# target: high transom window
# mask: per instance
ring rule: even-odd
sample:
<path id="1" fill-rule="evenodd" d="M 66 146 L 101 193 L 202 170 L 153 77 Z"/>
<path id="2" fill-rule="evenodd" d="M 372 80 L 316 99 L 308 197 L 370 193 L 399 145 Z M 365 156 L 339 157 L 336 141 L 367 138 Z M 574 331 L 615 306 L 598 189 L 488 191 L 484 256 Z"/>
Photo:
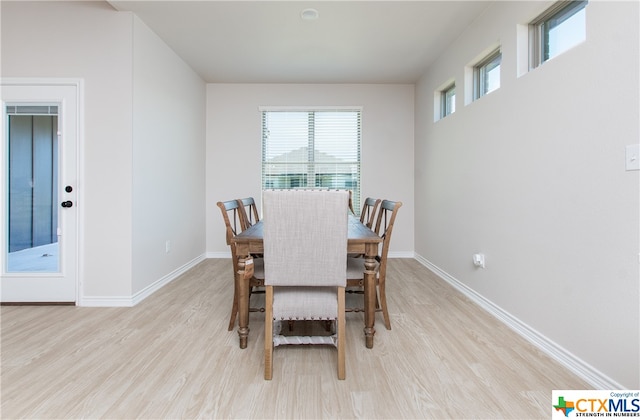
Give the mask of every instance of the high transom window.
<path id="1" fill-rule="evenodd" d="M 494 51 L 474 67 L 474 99 L 477 99 L 499 88 L 500 86 L 500 71 L 502 55 L 499 49 Z"/>
<path id="2" fill-rule="evenodd" d="M 442 90 L 440 95 L 441 97 L 441 119 L 455 112 L 455 108 L 456 88 L 455 83 L 453 83 L 443 90 Z"/>
<path id="3" fill-rule="evenodd" d="M 530 25 L 531 54 L 530 67 L 533 68 L 577 45 L 586 39 L 586 20 L 585 9 L 588 1 L 559 1 L 534 21 Z"/>

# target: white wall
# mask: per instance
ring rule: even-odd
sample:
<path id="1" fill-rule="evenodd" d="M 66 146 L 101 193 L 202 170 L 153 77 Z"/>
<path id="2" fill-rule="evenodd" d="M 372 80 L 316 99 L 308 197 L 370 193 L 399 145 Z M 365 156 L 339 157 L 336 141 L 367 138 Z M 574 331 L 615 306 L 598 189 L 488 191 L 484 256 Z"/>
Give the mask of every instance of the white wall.
<path id="1" fill-rule="evenodd" d="M 549 6 L 550 2 L 496 2 L 462 34 L 425 74 L 416 87 L 415 191 L 416 219 L 416 254 L 452 278 L 504 310 L 590 366 L 603 380 L 631 389 L 640 387 L 639 252 L 639 172 L 625 172 L 625 146 L 639 141 L 639 57 L 638 2 L 590 2 L 587 7 L 587 41 L 518 78 L 516 58 L 526 52 L 526 43 L 517 44 L 518 24 L 526 24 Z M 493 43 L 501 43 L 503 56 L 500 89 L 464 107 L 464 67 Z M 457 83 L 457 109 L 454 114 L 434 123 L 434 91 L 452 76 Z M 472 264 L 472 253 L 485 252 L 487 269 L 475 269 Z"/>
<path id="2" fill-rule="evenodd" d="M 187 262 L 204 253 L 204 180 L 204 103 L 205 84 L 131 13 L 116 11 L 105 2 L 63 2 L 0 2 L 2 23 L 2 77 L 84 78 L 84 137 L 80 139 L 84 170 L 78 186 L 82 199 L 77 206 L 83 217 L 80 228 L 82 238 L 81 299 L 85 304 L 128 304 L 135 293 L 171 273 Z M 164 254 L 165 239 L 173 240 L 173 253 Z M 158 222 L 160 227 L 150 228 L 146 220 Z M 168 202 L 177 196 L 183 207 Z"/>
<path id="3" fill-rule="evenodd" d="M 134 17 L 133 100 L 134 119 L 133 124 L 133 293 L 140 292 L 174 270 L 204 256 L 205 244 L 205 126 L 206 84 L 181 59 L 140 20 Z M 170 241 L 170 252 L 166 253 L 166 241 Z"/>
<path id="4" fill-rule="evenodd" d="M 85 82 L 84 113 L 85 132 L 80 145 L 84 163 L 84 174 L 78 186 L 82 201 L 76 204 L 85 217 L 80 233 L 83 237 L 83 266 L 80 273 L 82 294 L 94 296 L 127 296 L 131 294 L 131 242 L 132 156 L 131 152 L 132 108 L 131 96 L 132 86 L 132 15 L 117 13 L 104 2 L 1 2 L 2 17 L 2 77 L 42 77 L 83 78 Z"/>
<path id="5" fill-rule="evenodd" d="M 260 203 L 261 197 L 261 116 L 258 106 L 362 106 L 361 190 L 363 198 L 369 196 L 402 201 L 404 205 L 399 212 L 394 231 L 390 252 L 396 255 L 413 256 L 413 176 L 413 129 L 414 87 L 410 85 L 346 85 L 246 84 L 208 84 L 207 89 L 207 172 L 206 176 L 207 202 L 207 251 L 210 256 L 229 256 L 229 249 L 225 242 L 224 223 L 215 202 L 252 196 Z"/>

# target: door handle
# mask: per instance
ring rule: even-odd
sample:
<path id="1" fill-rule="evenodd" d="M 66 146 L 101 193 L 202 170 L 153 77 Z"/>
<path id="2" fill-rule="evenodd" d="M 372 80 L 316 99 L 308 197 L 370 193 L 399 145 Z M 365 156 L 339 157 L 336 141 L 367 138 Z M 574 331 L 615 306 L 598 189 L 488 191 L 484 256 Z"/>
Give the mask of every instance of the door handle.
<path id="1" fill-rule="evenodd" d="M 61 206 L 64 208 L 69 208 L 73 206 L 73 202 L 71 201 L 65 201 L 61 203 Z"/>

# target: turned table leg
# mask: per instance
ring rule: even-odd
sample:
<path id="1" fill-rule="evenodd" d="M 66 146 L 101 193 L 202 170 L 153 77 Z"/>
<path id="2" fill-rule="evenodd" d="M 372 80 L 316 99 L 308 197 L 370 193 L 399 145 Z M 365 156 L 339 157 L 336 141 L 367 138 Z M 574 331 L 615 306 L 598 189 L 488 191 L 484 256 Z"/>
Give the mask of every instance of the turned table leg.
<path id="1" fill-rule="evenodd" d="M 235 277 L 236 285 L 238 292 L 238 322 L 239 326 L 238 331 L 240 348 L 243 349 L 247 347 L 247 343 L 249 331 L 248 322 L 249 324 L 249 279 L 253 270 L 253 266 L 247 267 L 248 264 L 253 264 L 253 261 L 248 254 L 242 254 L 238 251 L 238 271 Z"/>
<path id="2" fill-rule="evenodd" d="M 377 244 L 366 244 L 364 280 L 364 298 L 365 320 L 365 325 L 364 329 L 366 345 L 367 348 L 373 348 L 373 344 L 375 331 L 375 312 L 376 290 L 376 274 L 375 270 L 376 266 L 376 262 L 375 257 L 377 253 Z"/>

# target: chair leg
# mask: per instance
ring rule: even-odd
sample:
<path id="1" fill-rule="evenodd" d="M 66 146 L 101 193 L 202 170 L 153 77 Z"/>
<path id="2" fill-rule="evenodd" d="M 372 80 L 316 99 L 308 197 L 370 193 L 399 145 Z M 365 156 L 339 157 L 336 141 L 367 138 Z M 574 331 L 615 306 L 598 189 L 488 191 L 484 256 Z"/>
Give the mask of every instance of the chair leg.
<path id="1" fill-rule="evenodd" d="M 345 357 L 346 357 L 345 342 L 346 333 L 345 332 L 346 327 L 345 304 L 345 287 L 338 287 L 338 318 L 337 333 L 338 335 L 337 340 L 338 362 L 338 380 L 344 380 L 346 376 Z"/>
<path id="2" fill-rule="evenodd" d="M 273 371 L 273 362 L 272 358 L 273 352 L 273 286 L 266 286 L 265 295 L 265 338 L 264 345 L 265 357 L 264 364 L 265 362 L 264 380 L 271 380 Z"/>
<path id="3" fill-rule="evenodd" d="M 236 316 L 238 312 L 238 297 L 237 291 L 234 286 L 234 294 L 232 308 L 228 327 L 228 331 L 232 331 L 235 325 L 236 317 Z"/>
<path id="4" fill-rule="evenodd" d="M 384 319 L 386 329 L 391 331 L 391 325 L 387 307 L 385 287 L 385 282 L 381 281 L 378 286 L 379 291 L 380 295 L 380 302 Z"/>

